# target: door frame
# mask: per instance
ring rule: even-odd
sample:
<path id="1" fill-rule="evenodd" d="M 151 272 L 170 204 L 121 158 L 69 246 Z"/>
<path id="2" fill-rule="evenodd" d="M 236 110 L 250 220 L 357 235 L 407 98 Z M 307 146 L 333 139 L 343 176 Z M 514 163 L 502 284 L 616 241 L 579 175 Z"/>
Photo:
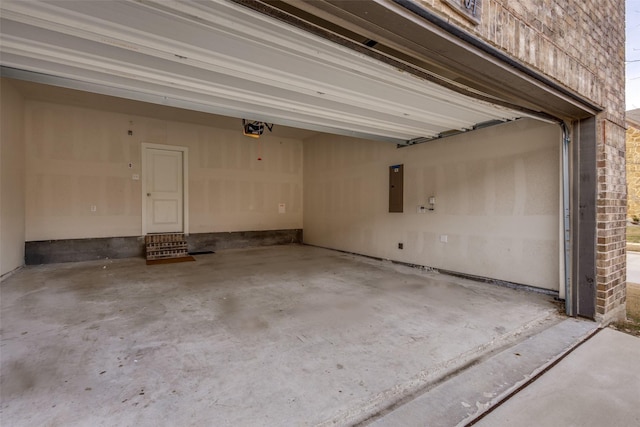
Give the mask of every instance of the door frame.
<path id="1" fill-rule="evenodd" d="M 156 149 L 170 151 L 182 152 L 182 175 L 183 190 L 182 194 L 183 198 L 183 234 L 189 235 L 189 215 L 188 170 L 188 147 L 141 142 L 141 178 L 142 184 L 141 188 L 142 214 L 142 236 L 147 235 L 147 199 L 146 195 L 147 191 L 146 176 L 147 172 L 146 168 L 147 158 L 147 149 Z"/>

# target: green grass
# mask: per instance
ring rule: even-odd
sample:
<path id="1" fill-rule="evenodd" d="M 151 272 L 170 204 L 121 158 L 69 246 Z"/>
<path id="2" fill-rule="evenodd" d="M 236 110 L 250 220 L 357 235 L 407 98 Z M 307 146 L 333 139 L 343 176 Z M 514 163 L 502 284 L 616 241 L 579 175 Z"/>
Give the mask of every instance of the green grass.
<path id="1" fill-rule="evenodd" d="M 640 243 L 640 225 L 628 225 L 626 234 L 628 243 Z"/>

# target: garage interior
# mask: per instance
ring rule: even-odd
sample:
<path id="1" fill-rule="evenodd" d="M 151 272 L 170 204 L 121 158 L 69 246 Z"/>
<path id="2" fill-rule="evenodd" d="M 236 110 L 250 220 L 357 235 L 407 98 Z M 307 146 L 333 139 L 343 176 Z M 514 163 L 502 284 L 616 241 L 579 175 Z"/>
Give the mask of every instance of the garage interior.
<path id="1" fill-rule="evenodd" d="M 592 317 L 588 291 L 567 278 L 594 265 L 578 265 L 578 253 L 590 246 L 566 247 L 566 137 L 555 116 L 582 125 L 583 148 L 589 146 L 589 117 L 595 107 L 524 75 L 505 80 L 486 78 L 498 67 L 493 59 L 462 78 L 457 65 L 410 52 L 397 52 L 401 26 L 381 44 L 366 36 L 356 50 L 346 32 L 332 28 L 332 38 L 321 37 L 324 11 L 317 11 L 314 30 L 293 25 L 306 14 L 260 2 L 221 2 L 177 4 L 149 3 L 74 2 L 30 4 L 10 1 L 2 4 L 3 163 L 22 154 L 22 193 L 18 187 L 2 204 L 23 200 L 22 219 L 3 215 L 2 258 L 20 255 L 55 263 L 28 266 L 10 274 L 2 268 L 2 418 L 12 424 L 202 424 L 215 420 L 218 425 L 343 425 L 380 420 L 405 402 L 447 383 L 450 375 L 507 352 L 545 330 L 559 331 L 549 352 L 518 366 L 514 377 L 446 410 L 462 421 L 483 411 L 490 402 L 589 333 L 596 324 L 564 319 L 562 312 Z M 146 233 L 144 144 L 178 146 L 188 150 L 182 231 L 188 236 L 191 251 L 216 251 L 195 256 L 197 261 L 150 267 L 134 255 Z M 404 177 L 400 212 L 390 212 L 390 177 L 401 164 Z M 256 140 L 242 135 L 242 118 L 275 125 Z M 79 260 L 88 253 L 96 261 L 56 264 L 55 254 L 62 252 Z M 412 34 L 443 44 L 445 39 L 432 27 Z M 370 9 L 372 20 L 383 3 L 395 20 L 407 16 L 382 1 Z M 580 233 L 590 211 L 574 220 L 572 233 Z M 276 11 L 291 13 L 291 23 L 274 18 Z M 586 164 L 581 156 L 572 166 L 573 176 Z"/>

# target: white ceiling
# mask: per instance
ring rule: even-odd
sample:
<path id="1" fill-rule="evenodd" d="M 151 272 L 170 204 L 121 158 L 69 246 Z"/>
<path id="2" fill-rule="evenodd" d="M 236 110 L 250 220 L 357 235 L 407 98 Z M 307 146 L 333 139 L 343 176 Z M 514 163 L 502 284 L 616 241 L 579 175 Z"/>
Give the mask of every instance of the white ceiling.
<path id="1" fill-rule="evenodd" d="M 0 3 L 1 61 L 4 75 L 131 99 L 235 117 L 241 117 L 308 129 L 402 143 L 417 138 L 430 138 L 450 130 L 467 130 L 479 123 L 495 120 L 512 120 L 525 114 L 468 97 L 401 71 L 391 66 L 233 3 L 222 0 L 184 3 L 148 0 L 132 2 L 96 1 L 33 2 L 4 0 Z"/>

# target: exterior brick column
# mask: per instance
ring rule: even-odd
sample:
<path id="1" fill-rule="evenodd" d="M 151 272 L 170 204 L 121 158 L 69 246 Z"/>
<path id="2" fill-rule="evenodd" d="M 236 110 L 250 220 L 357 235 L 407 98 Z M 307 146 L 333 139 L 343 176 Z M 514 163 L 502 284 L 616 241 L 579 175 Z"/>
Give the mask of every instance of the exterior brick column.
<path id="1" fill-rule="evenodd" d="M 627 200 L 625 150 L 625 128 L 623 122 L 613 119 L 605 114 L 597 116 L 597 174 L 598 178 L 597 199 L 597 240 L 596 263 L 597 288 L 596 303 L 596 319 L 606 322 L 610 320 L 624 318 L 625 314 L 626 288 L 626 234 Z"/>

